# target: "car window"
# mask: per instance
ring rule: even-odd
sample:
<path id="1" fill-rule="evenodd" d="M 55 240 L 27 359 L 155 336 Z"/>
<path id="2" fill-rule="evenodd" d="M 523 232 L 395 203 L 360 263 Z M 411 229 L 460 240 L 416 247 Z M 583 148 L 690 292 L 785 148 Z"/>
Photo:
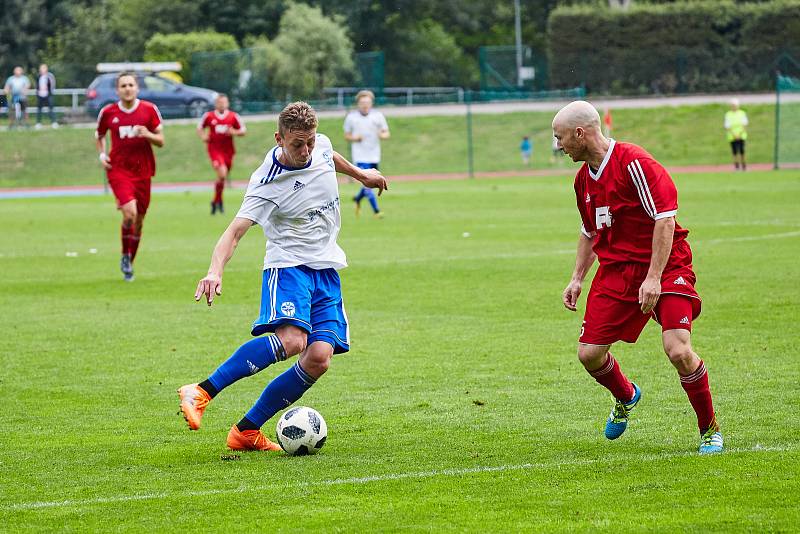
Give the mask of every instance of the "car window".
<path id="1" fill-rule="evenodd" d="M 145 86 L 148 90 L 162 92 L 170 91 L 174 90 L 174 85 L 166 80 L 155 76 L 145 76 L 144 79 Z"/>

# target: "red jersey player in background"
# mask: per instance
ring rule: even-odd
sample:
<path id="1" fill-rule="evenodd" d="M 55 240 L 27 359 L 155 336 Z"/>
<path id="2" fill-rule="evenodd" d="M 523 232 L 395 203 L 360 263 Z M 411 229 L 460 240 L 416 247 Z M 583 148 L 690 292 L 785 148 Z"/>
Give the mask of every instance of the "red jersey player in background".
<path id="1" fill-rule="evenodd" d="M 599 265 L 588 296 L 578 349 L 579 360 L 594 379 L 612 392 L 616 402 L 604 428 L 607 439 L 616 439 L 626 430 L 629 414 L 641 398 L 641 389 L 624 375 L 609 349 L 615 341 L 635 342 L 651 316 L 661 325 L 664 351 L 678 372 L 681 383 L 696 414 L 701 437 L 699 452 L 703 454 L 722 452 L 724 442 L 716 420 L 705 364 L 692 349 L 690 335 L 692 322 L 700 313 L 700 300 L 694 288 L 696 278 L 692 268 L 692 253 L 686 238 L 688 232 L 676 223 L 677 190 L 668 172 L 641 147 L 607 138 L 601 132 L 599 113 L 589 102 L 576 101 L 562 108 L 555 117 L 551 126 L 561 149 L 575 161 L 584 162 L 576 176 L 574 185 L 582 223 L 577 252 L 576 266 L 570 282 L 563 292 L 563 304 L 574 312 L 585 276 L 597 257 Z"/>
<path id="2" fill-rule="evenodd" d="M 100 162 L 106 170 L 109 184 L 116 198 L 118 208 L 122 213 L 122 254 L 120 268 L 126 281 L 133 281 L 133 264 L 141 237 L 143 221 L 150 202 L 151 179 L 155 172 L 155 159 L 151 145 L 163 146 L 162 120 L 156 105 L 137 98 L 139 89 L 135 76 L 129 73 L 121 73 L 116 79 L 116 89 L 120 100 L 103 108 L 98 117 L 96 141 Z M 105 135 L 111 131 L 112 151 L 107 155 Z"/>
<path id="3" fill-rule="evenodd" d="M 215 185 L 215 194 L 211 204 L 211 215 L 218 211 L 224 214 L 222 195 L 226 179 L 230 172 L 235 152 L 233 136 L 243 136 L 247 132 L 244 124 L 238 114 L 229 110 L 229 100 L 226 94 L 219 94 L 215 100 L 215 110 L 206 112 L 201 119 L 197 131 L 199 136 L 207 145 L 208 154 L 217 175 Z"/>

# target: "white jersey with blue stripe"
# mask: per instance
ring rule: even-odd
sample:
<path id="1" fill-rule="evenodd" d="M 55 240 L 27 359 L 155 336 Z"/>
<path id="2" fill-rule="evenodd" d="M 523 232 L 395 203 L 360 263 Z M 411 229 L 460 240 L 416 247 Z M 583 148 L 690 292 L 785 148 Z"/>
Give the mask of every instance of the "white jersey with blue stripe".
<path id="1" fill-rule="evenodd" d="M 318 133 L 309 163 L 301 168 L 293 168 L 282 164 L 278 158 L 282 148 L 276 146 L 268 152 L 263 163 L 251 176 L 247 191 L 237 217 L 248 219 L 262 226 L 267 241 L 264 269 L 289 267 L 303 265 L 315 269 L 335 268 L 340 269 L 347 266 L 345 253 L 336 242 L 341 225 L 340 202 L 331 142 L 327 136 Z"/>

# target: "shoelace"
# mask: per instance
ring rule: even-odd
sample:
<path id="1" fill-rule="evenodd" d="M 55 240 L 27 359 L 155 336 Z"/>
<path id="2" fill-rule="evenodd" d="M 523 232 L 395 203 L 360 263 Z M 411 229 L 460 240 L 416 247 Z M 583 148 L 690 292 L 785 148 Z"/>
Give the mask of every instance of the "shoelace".
<path id="1" fill-rule="evenodd" d="M 716 436 L 717 432 L 716 430 L 712 429 L 711 429 L 705 433 L 702 437 L 702 444 L 705 445 L 712 445 Z"/>
<path id="2" fill-rule="evenodd" d="M 194 407 L 199 411 L 203 411 L 209 403 L 209 399 L 199 391 L 197 391 L 197 394 L 190 397 L 189 399 Z"/>
<path id="3" fill-rule="evenodd" d="M 612 418 L 615 423 L 625 420 L 629 416 L 630 411 L 622 401 L 617 400 L 614 408 Z"/>

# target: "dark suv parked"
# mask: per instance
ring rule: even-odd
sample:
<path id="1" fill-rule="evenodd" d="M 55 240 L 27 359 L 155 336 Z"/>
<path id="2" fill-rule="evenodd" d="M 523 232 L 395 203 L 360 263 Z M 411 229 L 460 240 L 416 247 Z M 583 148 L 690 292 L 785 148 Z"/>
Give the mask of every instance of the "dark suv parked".
<path id="1" fill-rule="evenodd" d="M 212 109 L 217 93 L 211 90 L 182 84 L 154 74 L 146 73 L 135 73 L 139 87 L 139 98 L 152 102 L 157 105 L 162 115 L 166 117 L 199 117 L 206 111 Z M 115 84 L 118 73 L 109 73 L 98 76 L 90 85 L 87 90 L 86 109 L 89 114 L 96 116 L 105 105 L 118 101 Z"/>

